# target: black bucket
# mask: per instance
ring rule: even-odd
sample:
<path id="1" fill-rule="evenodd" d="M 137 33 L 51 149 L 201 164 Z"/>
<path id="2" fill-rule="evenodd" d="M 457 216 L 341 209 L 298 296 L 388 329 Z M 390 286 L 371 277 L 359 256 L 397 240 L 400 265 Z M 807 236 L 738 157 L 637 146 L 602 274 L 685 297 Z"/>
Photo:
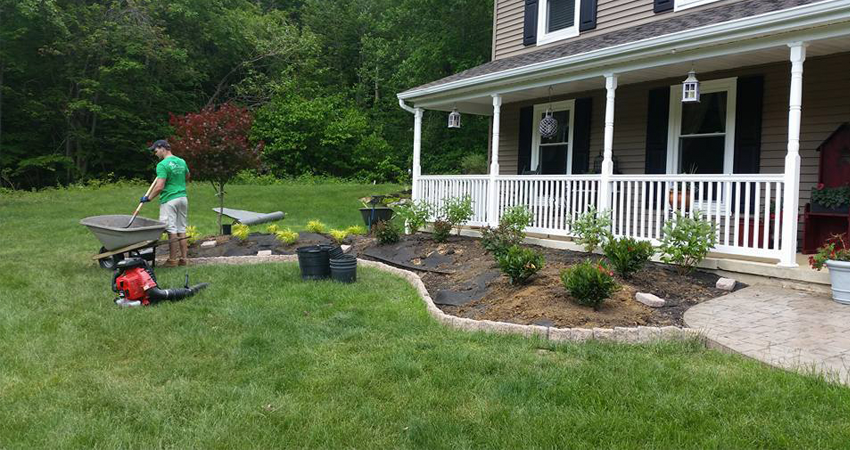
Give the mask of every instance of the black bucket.
<path id="1" fill-rule="evenodd" d="M 339 245 L 335 244 L 320 244 L 319 246 L 322 250 L 327 251 L 330 260 L 338 258 L 345 255 L 345 254 Z"/>
<path id="2" fill-rule="evenodd" d="M 341 257 L 330 260 L 330 270 L 332 279 L 345 283 L 352 283 L 356 281 L 357 258 L 351 255 L 342 255 Z"/>
<path id="3" fill-rule="evenodd" d="M 232 225 L 230 224 L 222 224 L 222 234 L 225 235 L 231 235 L 232 231 Z"/>
<path id="4" fill-rule="evenodd" d="M 306 246 L 297 248 L 298 260 L 302 279 L 307 280 L 311 280 L 324 279 L 330 276 L 328 252 L 317 246 Z"/>

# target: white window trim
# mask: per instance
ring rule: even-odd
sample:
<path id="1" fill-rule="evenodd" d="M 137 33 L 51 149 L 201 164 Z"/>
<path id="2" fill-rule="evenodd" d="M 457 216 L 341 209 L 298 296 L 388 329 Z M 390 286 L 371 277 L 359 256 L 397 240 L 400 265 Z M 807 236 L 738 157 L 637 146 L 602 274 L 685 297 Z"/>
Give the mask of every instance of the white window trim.
<path id="1" fill-rule="evenodd" d="M 552 112 L 565 111 L 569 111 L 569 124 L 567 158 L 566 174 L 572 174 L 572 163 L 573 151 L 574 119 L 575 99 L 560 101 L 551 103 L 551 104 Z M 533 126 L 533 133 L 531 159 L 531 170 L 537 170 L 539 165 L 540 157 L 540 146 L 541 138 L 539 130 L 540 117 L 545 113 L 550 103 L 534 105 L 532 128 Z"/>
<path id="2" fill-rule="evenodd" d="M 715 2 L 720 0 L 674 0 L 674 12 L 676 12 L 700 6 L 708 4 Z"/>
<path id="3" fill-rule="evenodd" d="M 736 107 L 737 77 L 700 82 L 700 94 L 727 91 L 726 129 L 725 133 L 723 174 L 732 174 L 734 163 L 734 150 Z M 681 134 L 682 98 L 682 84 L 675 84 L 670 87 L 670 99 L 668 131 L 667 165 L 666 174 L 678 174 L 679 160 L 679 150 L 677 146 Z"/>
<path id="4" fill-rule="evenodd" d="M 549 33 L 546 32 L 548 4 L 550 0 L 538 0 L 538 14 L 537 41 L 536 45 L 538 46 L 569 38 L 574 37 L 579 35 L 580 5 L 581 0 L 575 0 L 574 19 L 574 26 L 566 28 Z"/>

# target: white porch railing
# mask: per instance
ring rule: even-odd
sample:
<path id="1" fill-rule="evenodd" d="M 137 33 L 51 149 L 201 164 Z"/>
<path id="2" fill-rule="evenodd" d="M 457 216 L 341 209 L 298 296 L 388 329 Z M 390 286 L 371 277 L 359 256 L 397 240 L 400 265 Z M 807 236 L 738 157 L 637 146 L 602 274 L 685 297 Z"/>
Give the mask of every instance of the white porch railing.
<path id="1" fill-rule="evenodd" d="M 753 174 L 748 175 L 615 175 L 610 177 L 612 233 L 616 236 L 626 236 L 659 243 L 665 223 L 675 218 L 677 211 L 692 216 L 699 210 L 703 219 L 715 224 L 717 236 L 715 251 L 731 254 L 779 258 L 781 246 L 784 175 Z M 569 222 L 598 204 L 601 179 L 600 175 L 529 175 L 529 176 L 496 176 L 497 218 L 510 206 L 526 205 L 533 214 L 533 222 L 526 231 L 561 236 L 572 236 Z M 471 196 L 474 213 L 469 225 L 482 226 L 488 224 L 488 175 L 438 176 L 419 176 L 418 183 L 421 199 L 437 207 L 443 207 L 447 198 Z"/>

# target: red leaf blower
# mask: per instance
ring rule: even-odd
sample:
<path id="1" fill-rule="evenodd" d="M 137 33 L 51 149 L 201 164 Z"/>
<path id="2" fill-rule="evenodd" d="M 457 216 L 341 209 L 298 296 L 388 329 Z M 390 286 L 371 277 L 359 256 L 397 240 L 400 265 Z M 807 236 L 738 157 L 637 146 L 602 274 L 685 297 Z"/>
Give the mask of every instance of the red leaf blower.
<path id="1" fill-rule="evenodd" d="M 117 263 L 115 272 L 112 279 L 112 288 L 118 295 L 114 302 L 121 306 L 133 306 L 148 305 L 165 300 L 175 301 L 195 295 L 199 291 L 207 287 L 210 283 L 201 283 L 190 287 L 188 281 L 188 274 L 187 272 L 184 288 L 170 289 L 160 289 L 157 284 L 155 274 L 145 260 L 141 258 L 128 258 Z"/>

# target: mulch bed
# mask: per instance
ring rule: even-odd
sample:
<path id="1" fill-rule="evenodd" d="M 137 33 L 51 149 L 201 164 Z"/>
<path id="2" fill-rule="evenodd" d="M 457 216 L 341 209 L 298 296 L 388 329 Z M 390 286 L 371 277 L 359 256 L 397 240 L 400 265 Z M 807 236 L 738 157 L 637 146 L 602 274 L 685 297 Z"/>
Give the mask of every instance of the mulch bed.
<path id="1" fill-rule="evenodd" d="M 418 272 L 436 305 L 446 313 L 465 318 L 568 328 L 618 327 L 683 325 L 683 313 L 693 305 L 728 293 L 715 288 L 718 275 L 698 271 L 685 275 L 679 274 L 674 267 L 650 262 L 630 279 L 616 278 L 622 287 L 597 310 L 576 304 L 567 293 L 560 279 L 561 270 L 589 258 L 593 260 L 604 258 L 600 255 L 534 246 L 529 246 L 543 252 L 547 265 L 524 286 L 512 286 L 501 273 L 492 255 L 487 254 L 476 239 L 462 236 L 451 236 L 446 243 L 435 243 L 429 234 L 405 235 L 398 244 L 382 246 L 373 238 L 361 236 L 349 237 L 344 243 L 352 245 L 351 253 L 361 258 L 376 260 Z M 254 233 L 243 242 L 231 235 L 200 239 L 190 247 L 190 257 L 248 256 L 263 250 L 271 250 L 274 255 L 292 255 L 300 246 L 331 243 L 331 239 L 321 234 L 302 232 L 297 243 L 286 245 L 275 239 L 273 235 Z M 633 299 L 636 292 L 648 292 L 666 300 L 666 307 L 650 308 Z M 199 244 L 210 239 L 218 241 L 216 247 L 202 248 Z M 167 247 L 158 252 L 167 255 Z"/>

